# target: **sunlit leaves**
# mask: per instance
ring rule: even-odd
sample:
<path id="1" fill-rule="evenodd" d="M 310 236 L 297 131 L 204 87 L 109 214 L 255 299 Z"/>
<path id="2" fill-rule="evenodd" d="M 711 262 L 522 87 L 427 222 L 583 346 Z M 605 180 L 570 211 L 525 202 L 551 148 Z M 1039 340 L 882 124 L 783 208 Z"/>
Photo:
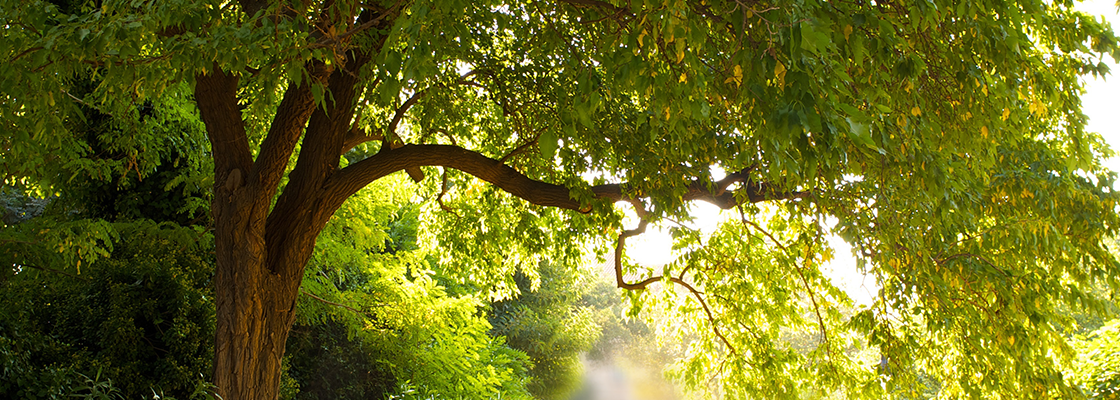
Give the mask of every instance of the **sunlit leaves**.
<path id="1" fill-rule="evenodd" d="M 1120 352 L 1120 345 L 1117 341 L 1118 337 L 1118 322 L 1114 320 L 1097 330 L 1078 338 L 1075 343 L 1078 353 L 1078 361 L 1077 366 L 1073 371 L 1076 380 L 1090 397 L 1094 399 L 1103 399 L 1115 397 L 1120 388 L 1117 374 L 1120 370 L 1120 360 L 1118 356 Z"/>
<path id="2" fill-rule="evenodd" d="M 434 271 L 436 255 L 416 245 L 417 205 L 413 204 L 405 176 L 398 174 L 358 193 L 339 211 L 320 237 L 316 252 L 308 266 L 302 284 L 303 295 L 297 313 L 301 323 L 314 324 L 329 320 L 341 323 L 352 338 L 380 350 L 387 357 L 383 361 L 400 384 L 404 395 L 480 398 L 525 398 L 525 354 L 506 348 L 501 339 L 489 336 L 491 325 L 480 312 L 487 298 L 464 293 L 449 293 Z"/>

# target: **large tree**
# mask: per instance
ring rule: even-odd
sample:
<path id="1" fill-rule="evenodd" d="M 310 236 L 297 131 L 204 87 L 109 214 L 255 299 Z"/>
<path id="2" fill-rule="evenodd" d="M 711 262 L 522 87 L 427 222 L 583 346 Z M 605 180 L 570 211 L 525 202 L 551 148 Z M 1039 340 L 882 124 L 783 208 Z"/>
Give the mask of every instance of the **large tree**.
<path id="1" fill-rule="evenodd" d="M 126 122 L 147 99 L 191 98 L 208 133 L 214 165 L 212 214 L 217 257 L 215 383 L 224 399 L 274 398 L 303 273 L 320 231 L 347 198 L 371 182 L 401 170 L 433 189 L 425 245 L 441 247 L 442 262 L 495 297 L 512 290 L 511 273 L 549 259 L 570 261 L 578 256 L 581 241 L 611 236 L 618 287 L 640 292 L 656 282 L 680 288 L 679 310 L 700 322 L 678 326 L 681 337 L 699 338 L 682 371 L 693 388 L 718 381 L 715 391 L 729 396 L 794 394 L 805 381 L 854 394 L 912 390 L 906 378 L 918 369 L 948 393 L 1031 392 L 1059 395 L 1073 391 L 1054 366 L 1069 357 L 1056 304 L 1095 305 L 1082 285 L 1120 272 L 1101 241 L 1117 229 L 1112 176 L 1098 162 L 1110 153 L 1097 135 L 1083 132 L 1079 73 L 1105 73 L 1097 57 L 1117 54 L 1116 37 L 1106 25 L 1072 10 L 1070 1 L 691 1 L 242 0 L 96 1 L 63 10 L 46 2 L 3 1 L 3 66 L 0 72 L 4 184 L 49 194 L 68 178 L 56 169 L 92 150 L 70 131 L 85 106 Z M 674 231 L 682 256 L 658 273 L 628 280 L 624 241 L 652 224 L 686 219 L 692 201 L 711 201 L 736 217 L 711 236 L 683 226 Z M 875 302 L 849 319 L 837 311 L 848 299 L 822 271 L 830 231 L 847 239 L 880 287 Z M 138 158 L 160 132 L 122 122 L 121 148 Z M 815 328 L 820 336 L 813 351 L 797 352 L 780 339 L 785 328 Z M 844 349 L 865 341 L 883 355 L 874 368 L 851 360 Z M 619 219 L 622 209 L 633 209 L 640 221 L 626 231 Z M 95 89 L 79 93 L 73 86 L 93 80 Z M 125 157 L 118 168 L 143 172 Z"/>

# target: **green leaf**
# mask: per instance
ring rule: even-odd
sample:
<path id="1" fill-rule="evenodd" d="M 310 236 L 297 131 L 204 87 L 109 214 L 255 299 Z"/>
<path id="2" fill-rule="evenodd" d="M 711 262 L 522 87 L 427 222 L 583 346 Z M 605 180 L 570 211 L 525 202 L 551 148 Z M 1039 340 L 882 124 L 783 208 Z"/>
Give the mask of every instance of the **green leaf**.
<path id="1" fill-rule="evenodd" d="M 559 143 L 559 139 L 557 136 L 555 131 L 550 129 L 546 129 L 537 140 L 542 156 L 546 159 L 553 159 L 557 150 Z"/>
<path id="2" fill-rule="evenodd" d="M 871 133 L 868 124 L 856 122 L 850 118 L 846 119 L 849 124 L 849 138 L 858 144 L 877 151 L 878 148 L 871 137 Z"/>

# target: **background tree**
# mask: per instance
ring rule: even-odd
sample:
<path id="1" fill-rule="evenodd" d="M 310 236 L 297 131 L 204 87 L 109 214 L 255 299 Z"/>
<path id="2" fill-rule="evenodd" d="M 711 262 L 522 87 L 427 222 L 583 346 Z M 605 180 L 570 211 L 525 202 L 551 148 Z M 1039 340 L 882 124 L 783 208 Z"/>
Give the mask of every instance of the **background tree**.
<path id="1" fill-rule="evenodd" d="M 520 294 L 515 298 L 493 303 L 488 318 L 493 326 L 492 333 L 506 338 L 508 346 L 525 352 L 531 361 L 529 390 L 536 399 L 568 399 L 579 386 L 583 371 L 580 358 L 581 353 L 587 352 L 599 339 L 601 327 L 596 320 L 595 310 L 582 303 L 584 295 L 594 280 L 578 269 L 573 274 L 573 268 L 545 264 L 540 266 L 539 280 L 535 283 L 522 273 L 514 276 Z"/>
<path id="2" fill-rule="evenodd" d="M 1117 51 L 1115 34 L 1100 22 L 1071 10 L 1070 2 L 833 2 L 545 1 L 273 2 L 106 1 L 72 10 L 41 3 L 4 2 L 0 11 L 8 28 L 0 46 L 10 67 L 0 70 L 0 117 L 12 134 L 3 139 L 5 184 L 47 193 L 65 177 L 38 170 L 45 161 L 65 161 L 89 151 L 66 121 L 84 104 L 123 118 L 148 99 L 192 97 L 211 143 L 216 277 L 215 385 L 225 399 L 276 398 L 285 346 L 316 239 L 345 200 L 368 184 L 402 170 L 432 186 L 438 178 L 440 211 L 425 212 L 419 243 L 456 277 L 481 281 L 480 292 L 497 299 L 511 293 L 513 271 L 533 277 L 540 261 L 576 266 L 579 239 L 614 237 L 617 286 L 636 292 L 639 303 L 666 304 L 697 323 L 676 325 L 676 337 L 692 339 L 682 370 L 690 387 L 729 397 L 794 395 L 807 384 L 872 397 L 911 391 L 910 371 L 922 370 L 942 382 L 946 397 L 1001 392 L 1044 397 L 1075 393 L 1056 367 L 1071 358 L 1054 309 L 1062 302 L 1103 308 L 1084 285 L 1117 276 L 1117 262 L 1101 243 L 1117 226 L 1112 176 L 1098 164 L 1108 153 L 1098 136 L 1084 132 L 1077 96 L 1080 73 L 1105 73 L 1100 55 Z M 624 240 L 661 221 L 688 220 L 688 202 L 705 199 L 739 215 L 710 237 L 685 228 L 676 235 L 681 257 L 661 270 L 629 282 Z M 836 232 L 854 245 L 864 267 L 883 287 L 874 303 L 848 319 L 837 311 L 848 300 L 819 269 L 831 256 L 825 237 Z M 774 339 L 787 327 L 819 329 L 822 339 L 814 351 L 801 353 Z M 859 365 L 841 350 L 862 337 L 880 351 L 888 369 Z M 636 229 L 622 229 L 615 202 L 626 201 L 640 219 Z M 94 90 L 82 96 L 74 83 L 93 75 L 100 81 Z M 653 295 L 641 290 L 658 282 L 683 287 Z"/>

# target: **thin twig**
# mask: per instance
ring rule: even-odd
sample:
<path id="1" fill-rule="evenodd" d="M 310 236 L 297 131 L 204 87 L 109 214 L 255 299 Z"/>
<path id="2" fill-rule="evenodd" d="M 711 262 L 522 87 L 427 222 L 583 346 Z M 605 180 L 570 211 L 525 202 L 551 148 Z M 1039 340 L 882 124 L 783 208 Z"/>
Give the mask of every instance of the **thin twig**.
<path id="1" fill-rule="evenodd" d="M 26 264 L 18 264 L 17 262 L 16 266 L 23 267 L 27 267 L 44 271 L 58 274 L 81 280 L 85 281 L 89 281 L 89 279 L 64 271 L 51 268 L 34 265 Z"/>
<path id="2" fill-rule="evenodd" d="M 442 201 L 442 197 L 445 195 L 448 190 L 448 178 L 447 169 L 443 169 L 442 179 L 441 186 L 441 191 L 437 196 L 436 200 L 439 205 L 441 209 L 454 215 L 457 217 L 461 216 L 449 207 Z"/>
<path id="3" fill-rule="evenodd" d="M 831 357 L 830 343 L 827 330 L 822 316 L 813 290 L 802 270 L 805 267 L 795 262 L 796 257 L 791 253 L 788 248 L 781 243 L 770 233 L 754 222 L 749 220 L 745 217 L 745 213 L 741 205 L 737 206 L 740 213 L 742 222 L 752 226 L 761 232 L 766 236 L 776 245 L 782 249 L 784 253 L 794 261 L 794 270 L 800 278 L 806 290 L 814 309 L 821 332 L 826 351 Z M 808 262 L 808 256 L 805 261 Z"/>
<path id="4" fill-rule="evenodd" d="M 649 213 L 638 199 L 630 198 L 630 203 L 634 206 L 636 214 L 638 214 L 640 221 L 637 228 L 621 232 L 617 240 L 614 258 L 615 266 L 616 285 L 620 288 L 628 290 L 643 290 L 649 285 L 656 282 L 662 282 L 667 279 L 671 282 L 685 287 L 694 295 L 701 305 L 712 327 L 714 333 L 730 351 L 733 356 L 738 354 L 735 348 L 719 329 L 718 325 L 707 303 L 703 297 L 703 293 L 687 282 L 680 278 L 669 276 L 655 276 L 636 283 L 627 283 L 623 275 L 621 260 L 626 238 L 639 235 L 645 232 L 649 221 L 648 217 Z"/>
<path id="5" fill-rule="evenodd" d="M 310 297 L 318 301 L 326 304 L 343 308 L 353 312 L 358 313 L 371 318 L 376 318 L 373 315 L 358 309 L 348 306 L 347 305 L 326 300 L 309 292 L 302 288 L 300 290 L 301 293 Z"/>

